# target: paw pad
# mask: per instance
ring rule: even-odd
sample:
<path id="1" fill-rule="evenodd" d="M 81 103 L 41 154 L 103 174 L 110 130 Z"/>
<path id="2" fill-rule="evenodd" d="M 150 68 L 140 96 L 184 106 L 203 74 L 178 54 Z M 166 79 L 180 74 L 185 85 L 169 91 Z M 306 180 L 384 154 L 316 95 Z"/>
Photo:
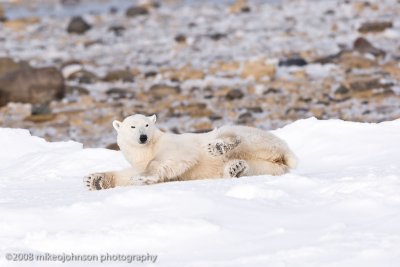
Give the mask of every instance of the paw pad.
<path id="1" fill-rule="evenodd" d="M 91 174 L 85 177 L 84 178 L 84 185 L 90 190 L 101 190 L 106 188 L 105 185 L 104 181 L 105 177 L 105 174 L 98 173 L 100 174 Z"/>

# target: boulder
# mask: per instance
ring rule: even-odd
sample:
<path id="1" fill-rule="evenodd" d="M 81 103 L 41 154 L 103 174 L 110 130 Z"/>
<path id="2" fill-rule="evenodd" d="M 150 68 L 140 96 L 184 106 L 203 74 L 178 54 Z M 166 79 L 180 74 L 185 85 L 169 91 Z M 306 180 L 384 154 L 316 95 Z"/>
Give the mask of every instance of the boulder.
<path id="1" fill-rule="evenodd" d="M 174 117 L 188 116 L 194 118 L 204 117 L 208 117 L 212 115 L 213 113 L 212 111 L 208 109 L 207 104 L 203 103 L 190 103 L 186 105 L 180 105 L 169 109 L 169 114 Z"/>
<path id="2" fill-rule="evenodd" d="M 393 23 L 389 21 L 375 21 L 371 22 L 366 22 L 362 24 L 358 31 L 362 33 L 375 32 L 381 32 L 388 28 L 389 28 L 393 27 Z"/>
<path id="3" fill-rule="evenodd" d="M 188 65 L 183 67 L 179 69 L 166 69 L 162 71 L 163 75 L 167 78 L 177 81 L 196 80 L 200 80 L 204 79 L 205 75 L 205 74 L 202 70 L 196 69 Z"/>
<path id="4" fill-rule="evenodd" d="M 9 102 L 19 102 L 37 104 L 46 104 L 55 99 L 60 99 L 64 96 L 65 92 L 64 79 L 62 73 L 57 69 L 53 67 L 47 67 L 45 68 L 23 68 L 0 77 L 0 106 L 7 104 Z"/>
<path id="5" fill-rule="evenodd" d="M 226 96 L 226 99 L 230 101 L 238 99 L 242 99 L 244 95 L 244 93 L 239 89 L 233 89 L 229 91 Z"/>
<path id="6" fill-rule="evenodd" d="M 115 88 L 111 88 L 106 91 L 106 94 L 114 99 L 132 98 L 134 97 L 134 93 L 129 91 L 129 90 L 121 88 L 119 88 L 113 87 Z"/>
<path id="7" fill-rule="evenodd" d="M 354 42 L 353 49 L 359 52 L 359 53 L 366 54 L 368 53 L 373 55 L 376 56 L 384 56 L 386 53 L 382 50 L 375 47 L 366 39 L 362 37 L 358 37 Z"/>
<path id="8" fill-rule="evenodd" d="M 109 72 L 108 72 L 104 78 L 102 79 L 105 81 L 109 82 L 118 81 L 129 82 L 133 82 L 134 80 L 134 76 L 130 71 L 126 70 L 114 70 Z"/>
<path id="9" fill-rule="evenodd" d="M 236 14 L 244 12 L 250 12 L 251 10 L 248 4 L 248 1 L 246 0 L 236 0 L 234 3 L 229 6 L 229 11 L 234 14 Z"/>
<path id="10" fill-rule="evenodd" d="M 89 90 L 83 87 L 79 86 L 66 86 L 66 94 L 70 94 L 73 95 L 71 94 L 84 95 L 88 95 L 90 94 Z"/>
<path id="11" fill-rule="evenodd" d="M 127 29 L 124 26 L 120 25 L 112 25 L 114 26 L 110 26 L 108 30 L 112 32 L 115 32 L 113 33 L 117 36 L 122 36 L 124 31 Z"/>
<path id="12" fill-rule="evenodd" d="M 170 96 L 171 95 L 176 95 L 180 93 L 181 91 L 180 87 L 175 86 L 171 86 L 163 84 L 157 84 L 150 87 L 149 92 L 154 98 L 159 99 Z"/>
<path id="13" fill-rule="evenodd" d="M 16 62 L 14 59 L 6 57 L 0 57 L 0 77 L 8 73 L 10 73 L 25 67 L 29 67 L 29 65 L 26 61 Z"/>
<path id="14" fill-rule="evenodd" d="M 81 16 L 76 16 L 72 18 L 71 19 L 68 25 L 67 30 L 68 33 L 83 34 L 87 31 L 91 29 L 92 26 L 85 21 Z"/>
<path id="15" fill-rule="evenodd" d="M 28 18 L 23 18 L 10 20 L 6 20 L 4 23 L 4 26 L 9 29 L 15 31 L 23 31 L 28 27 L 32 25 L 36 24 L 40 22 L 40 19 L 36 17 L 26 17 Z"/>
<path id="16" fill-rule="evenodd" d="M 267 77 L 271 78 L 275 75 L 276 69 L 274 65 L 270 64 L 267 63 L 262 60 L 257 60 L 259 61 L 246 61 L 242 66 L 242 71 L 241 76 L 244 78 L 251 78 L 251 77 L 258 81 L 265 77 Z"/>
<path id="17" fill-rule="evenodd" d="M 177 43 L 186 43 L 186 35 L 182 34 L 179 34 L 174 37 L 176 38 L 174 38 Z"/>
<path id="18" fill-rule="evenodd" d="M 338 58 L 337 63 L 345 67 L 345 69 L 349 70 L 354 69 L 366 69 L 371 68 L 377 65 L 378 64 L 374 61 L 364 56 L 357 53 L 347 52 L 343 52 Z"/>
<path id="19" fill-rule="evenodd" d="M 148 15 L 149 13 L 149 11 L 147 7 L 143 6 L 132 6 L 126 10 L 126 16 L 129 17 L 134 17 Z"/>
<path id="20" fill-rule="evenodd" d="M 75 72 L 74 72 L 67 77 L 68 80 L 75 80 L 79 82 L 79 83 L 90 84 L 97 82 L 99 79 L 97 75 L 89 71 L 85 70 L 80 70 Z"/>
<path id="21" fill-rule="evenodd" d="M 348 85 L 351 91 L 355 92 L 355 93 L 359 92 L 363 92 L 375 89 L 381 88 L 380 79 L 379 77 L 361 76 L 356 76 L 352 77 L 349 77 L 347 80 Z"/>
<path id="22" fill-rule="evenodd" d="M 304 59 L 300 57 L 296 56 L 297 57 L 293 57 L 280 60 L 278 65 L 281 66 L 303 66 L 307 65 L 307 61 Z"/>
<path id="23" fill-rule="evenodd" d="M 6 19 L 5 13 L 4 10 L 2 6 L 0 6 L 0 22 L 7 20 Z"/>

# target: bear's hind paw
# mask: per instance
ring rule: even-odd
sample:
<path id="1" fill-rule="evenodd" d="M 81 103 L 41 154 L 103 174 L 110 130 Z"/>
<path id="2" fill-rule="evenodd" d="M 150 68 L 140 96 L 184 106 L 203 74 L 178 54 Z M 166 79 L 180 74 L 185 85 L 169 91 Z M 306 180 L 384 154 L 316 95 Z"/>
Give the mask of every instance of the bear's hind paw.
<path id="1" fill-rule="evenodd" d="M 246 175 L 246 174 L 248 170 L 248 165 L 246 161 L 244 160 L 233 160 L 228 163 L 225 170 L 226 174 L 226 176 L 228 176 L 232 178 L 236 177 L 237 178 Z"/>
<path id="2" fill-rule="evenodd" d="M 216 141 L 209 143 L 207 147 L 208 151 L 208 153 L 212 155 L 213 156 L 221 156 L 225 154 L 227 152 L 226 145 L 222 140 L 216 140 Z"/>
<path id="3" fill-rule="evenodd" d="M 240 138 L 236 137 L 235 138 L 231 137 L 232 138 L 217 139 L 214 141 L 209 143 L 207 148 L 209 153 L 213 156 L 221 156 L 227 153 L 237 147 L 241 142 Z"/>

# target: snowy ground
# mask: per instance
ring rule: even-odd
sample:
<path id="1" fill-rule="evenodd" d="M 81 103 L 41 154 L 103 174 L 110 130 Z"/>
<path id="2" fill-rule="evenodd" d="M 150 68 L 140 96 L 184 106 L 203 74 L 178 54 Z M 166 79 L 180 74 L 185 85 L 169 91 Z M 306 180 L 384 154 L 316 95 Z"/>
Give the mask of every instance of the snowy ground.
<path id="1" fill-rule="evenodd" d="M 158 254 L 155 266 L 294 266 L 298 267 L 327 266 L 386 266 L 398 266 L 400 259 L 400 120 L 375 124 L 352 123 L 335 120 L 325 121 L 308 119 L 296 122 L 274 132 L 287 141 L 301 160 L 298 169 L 289 174 L 279 177 L 266 176 L 235 179 L 178 182 L 140 187 L 120 188 L 103 191 L 89 192 L 83 187 L 82 177 L 90 172 L 124 168 L 127 164 L 119 152 L 102 149 L 82 149 L 82 144 L 71 142 L 48 143 L 39 138 L 30 136 L 26 130 L 0 129 L 0 266 L 48 266 L 41 263 L 13 263 L 5 259 L 6 253 L 19 252 L 35 253 L 138 254 Z M 87 266 L 86 262 L 73 262 L 64 265 Z M 127 266 L 123 261 L 108 264 Z M 143 266 L 150 264 L 136 262 L 131 264 Z"/>

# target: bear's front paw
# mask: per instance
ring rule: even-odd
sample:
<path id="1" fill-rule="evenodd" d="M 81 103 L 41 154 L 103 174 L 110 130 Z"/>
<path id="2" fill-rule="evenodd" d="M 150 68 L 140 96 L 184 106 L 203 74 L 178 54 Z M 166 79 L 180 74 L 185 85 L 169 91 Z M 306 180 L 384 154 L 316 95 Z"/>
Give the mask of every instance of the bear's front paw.
<path id="1" fill-rule="evenodd" d="M 100 190 L 109 188 L 109 184 L 106 181 L 106 174 L 104 173 L 95 173 L 87 176 L 83 178 L 84 184 L 89 190 Z"/>

